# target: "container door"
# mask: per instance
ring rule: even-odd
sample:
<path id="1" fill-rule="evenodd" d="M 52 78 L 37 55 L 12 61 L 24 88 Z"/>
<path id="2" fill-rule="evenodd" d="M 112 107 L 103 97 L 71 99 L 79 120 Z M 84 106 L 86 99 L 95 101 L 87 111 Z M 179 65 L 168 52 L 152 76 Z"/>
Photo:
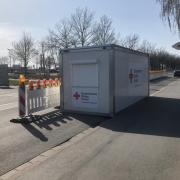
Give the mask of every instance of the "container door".
<path id="1" fill-rule="evenodd" d="M 64 91 L 64 97 L 65 99 L 64 104 L 64 108 L 65 110 L 86 111 L 98 111 L 98 65 L 97 60 L 85 61 L 79 61 L 75 60 L 70 62 L 70 66 L 71 76 L 69 80 L 70 80 L 70 89 L 72 90 L 67 90 L 68 86 L 65 86 Z"/>

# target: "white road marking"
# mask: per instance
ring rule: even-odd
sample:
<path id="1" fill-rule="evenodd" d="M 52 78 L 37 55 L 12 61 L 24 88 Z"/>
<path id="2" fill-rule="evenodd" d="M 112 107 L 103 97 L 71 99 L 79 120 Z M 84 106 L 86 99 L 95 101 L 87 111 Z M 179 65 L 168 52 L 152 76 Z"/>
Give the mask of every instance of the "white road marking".
<path id="1" fill-rule="evenodd" d="M 18 98 L 14 95 L 0 95 L 1 96 L 11 97 L 15 97 Z"/>
<path id="2" fill-rule="evenodd" d="M 0 111 L 9 109 L 13 108 L 18 107 L 18 102 L 12 102 L 14 103 L 9 103 L 0 105 Z"/>
<path id="3" fill-rule="evenodd" d="M 0 106 L 4 106 L 16 103 L 18 102 L 13 102 L 13 103 L 1 104 Z"/>

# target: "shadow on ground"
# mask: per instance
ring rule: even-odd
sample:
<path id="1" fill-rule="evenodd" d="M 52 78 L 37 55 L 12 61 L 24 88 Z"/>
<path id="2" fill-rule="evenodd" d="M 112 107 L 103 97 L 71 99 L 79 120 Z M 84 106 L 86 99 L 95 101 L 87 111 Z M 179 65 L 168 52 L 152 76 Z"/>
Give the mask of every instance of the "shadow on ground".
<path id="1" fill-rule="evenodd" d="M 105 120 L 107 120 L 107 117 L 93 116 L 88 115 L 84 115 L 68 113 L 61 113 L 60 110 L 54 110 L 53 112 L 45 114 L 39 117 L 37 115 L 37 120 L 36 120 L 31 123 L 26 124 L 22 123 L 22 126 L 28 130 L 31 134 L 38 138 L 42 141 L 48 141 L 48 140 L 41 131 L 39 131 L 36 127 L 36 126 L 42 129 L 44 128 L 45 129 L 49 131 L 53 130 L 52 127 L 52 125 L 58 127 L 62 126 L 62 129 L 64 124 L 68 124 L 69 123 L 67 122 L 71 122 L 75 120 L 81 121 L 81 123 L 83 123 L 91 127 L 95 127 Z M 69 125 L 73 125 L 71 124 L 69 124 Z"/>
<path id="2" fill-rule="evenodd" d="M 102 126 L 105 128 L 110 129 L 114 131 L 130 133 L 141 134 L 159 136 L 173 137 L 180 138 L 180 99 L 163 98 L 157 97 L 149 97 L 147 100 L 128 110 L 114 118 L 112 122 Z"/>
<path id="3" fill-rule="evenodd" d="M 102 127 L 109 129 L 113 131 L 140 134 L 160 136 L 175 137 L 180 138 L 180 99 L 176 99 L 155 97 L 149 97 L 148 99 L 134 106 L 119 114 L 111 121 Z M 37 125 L 38 127 L 47 129 L 48 131 L 52 130 L 51 125 L 58 126 L 62 126 L 70 121 L 77 120 L 90 126 L 90 127 L 94 127 L 98 125 L 108 118 L 102 117 L 93 116 L 74 114 L 66 113 L 62 113 L 58 110 L 53 111 L 55 112 L 43 115 L 41 120 L 36 121 L 30 124 L 23 124 L 24 127 L 35 136 L 39 138 L 43 141 L 46 141 L 42 134 L 37 132 L 34 128 L 33 123 Z"/>

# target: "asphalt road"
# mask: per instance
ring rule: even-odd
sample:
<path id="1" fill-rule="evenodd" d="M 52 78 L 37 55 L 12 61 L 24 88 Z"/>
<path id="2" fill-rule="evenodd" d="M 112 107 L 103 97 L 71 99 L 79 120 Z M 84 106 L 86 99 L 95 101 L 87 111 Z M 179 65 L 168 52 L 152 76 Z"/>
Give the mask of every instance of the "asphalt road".
<path id="1" fill-rule="evenodd" d="M 61 114 L 59 110 L 51 109 L 39 112 L 38 114 L 42 116 L 42 120 L 37 121 L 33 123 L 29 124 L 11 123 L 10 120 L 18 117 L 17 100 L 17 87 L 13 88 L 8 89 L 0 89 L 0 152 L 0 176 L 20 165 L 28 161 L 42 153 L 64 142 L 77 134 L 90 127 L 94 127 L 106 119 L 103 117 L 99 117 L 83 115 L 65 113 Z"/>
<path id="2" fill-rule="evenodd" d="M 68 113 L 62 114 L 57 110 L 53 110 L 51 109 L 47 111 L 41 112 L 43 114 L 43 120 L 31 124 L 25 125 L 10 123 L 9 120 L 13 118 L 17 117 L 17 87 L 13 87 L 9 89 L 0 89 L 0 115 L 1 119 L 0 128 L 0 176 L 20 165 L 26 162 L 53 147 L 62 143 L 82 131 L 90 127 L 93 127 L 105 120 L 103 117 L 87 116 L 83 115 L 67 114 Z M 162 88 L 173 82 L 180 81 L 176 78 L 171 78 L 172 75 L 170 73 L 169 77 L 151 82 L 150 87 L 150 93 L 156 93 Z"/>
<path id="3" fill-rule="evenodd" d="M 171 180 L 179 180 L 180 174 L 180 119 L 179 121 L 180 113 L 180 95 L 179 91 L 180 87 L 180 78 L 165 78 L 165 79 L 152 82 L 150 88 L 151 95 L 150 98 L 143 102 L 120 114 L 98 129 L 78 142 L 62 151 L 56 155 L 37 166 L 16 179 L 19 180 L 31 180 L 29 179 L 37 180 L 54 180 L 58 179 L 65 180 L 113 180 Z"/>
<path id="4" fill-rule="evenodd" d="M 167 77 L 160 79 L 154 80 L 150 82 L 150 95 L 157 92 L 164 87 L 165 87 L 169 84 L 170 84 L 175 81 L 178 80 L 179 80 L 179 78 L 175 78 L 174 79 L 173 74 L 174 73 L 171 72 L 167 73 Z"/>
<path id="5" fill-rule="evenodd" d="M 0 90 L 0 110 L 8 109 L 13 108 L 18 106 L 17 100 L 18 96 L 18 88 L 16 87 L 11 87 L 5 88 L 7 87 L 1 87 Z"/>

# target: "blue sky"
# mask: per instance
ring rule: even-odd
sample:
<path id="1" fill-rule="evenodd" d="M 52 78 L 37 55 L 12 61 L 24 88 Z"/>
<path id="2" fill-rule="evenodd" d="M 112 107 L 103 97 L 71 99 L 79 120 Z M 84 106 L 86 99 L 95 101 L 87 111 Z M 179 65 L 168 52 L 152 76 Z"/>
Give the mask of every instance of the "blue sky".
<path id="1" fill-rule="evenodd" d="M 175 54 L 180 54 L 180 52 L 170 47 L 174 44 L 179 41 L 179 36 L 170 32 L 168 25 L 163 23 L 159 16 L 161 8 L 159 4 L 156 3 L 156 0 L 0 0 L 0 56 L 4 56 L 8 55 L 7 48 L 12 48 L 12 41 L 18 41 L 21 35 L 23 30 L 30 33 L 34 39 L 39 40 L 44 37 L 48 34 L 48 28 L 53 29 L 55 24 L 61 19 L 65 17 L 69 17 L 71 13 L 74 13 L 77 7 L 82 7 L 80 8 L 88 7 L 90 10 L 95 12 L 95 16 L 94 20 L 99 20 L 101 16 L 106 15 L 113 20 L 113 26 L 118 34 L 119 32 L 123 38 L 124 37 L 130 34 L 138 34 L 141 40 L 145 39 L 152 43 L 156 43 L 158 47 L 164 46 L 168 52 Z"/>

